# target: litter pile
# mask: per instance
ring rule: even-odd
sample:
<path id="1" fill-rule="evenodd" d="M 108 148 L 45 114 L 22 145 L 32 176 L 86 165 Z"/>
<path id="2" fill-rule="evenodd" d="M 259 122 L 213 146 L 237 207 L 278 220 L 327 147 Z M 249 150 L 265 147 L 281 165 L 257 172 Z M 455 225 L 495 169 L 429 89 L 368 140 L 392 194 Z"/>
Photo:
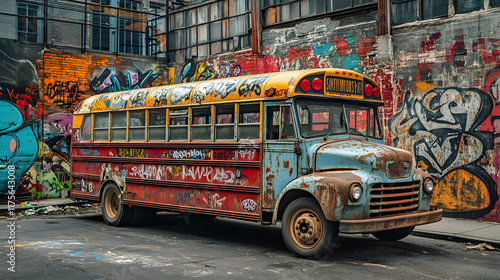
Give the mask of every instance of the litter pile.
<path id="1" fill-rule="evenodd" d="M 77 206 L 70 206 L 68 205 L 64 207 L 54 206 L 49 206 L 27 209 L 19 213 L 20 216 L 43 215 L 52 215 L 65 214 L 77 212 L 79 213 L 82 212 L 96 212 L 100 209 L 100 205 L 97 203 L 93 204 L 84 204 Z"/>
<path id="2" fill-rule="evenodd" d="M 489 244 L 485 243 L 482 243 L 480 244 L 468 246 L 462 250 L 465 251 L 470 250 L 487 251 L 485 250 L 493 251 L 497 251 L 498 249 L 494 247 Z"/>

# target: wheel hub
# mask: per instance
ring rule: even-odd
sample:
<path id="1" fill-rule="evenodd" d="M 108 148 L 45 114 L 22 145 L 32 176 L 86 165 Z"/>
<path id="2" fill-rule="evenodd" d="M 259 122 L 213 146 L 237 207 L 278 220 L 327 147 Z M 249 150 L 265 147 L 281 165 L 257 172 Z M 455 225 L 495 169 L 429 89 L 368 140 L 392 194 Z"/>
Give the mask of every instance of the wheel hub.
<path id="1" fill-rule="evenodd" d="M 305 248 L 314 247 L 319 241 L 321 237 L 322 233 L 322 227 L 321 220 L 314 213 L 308 212 L 298 213 L 292 224 L 292 230 L 294 238 L 300 246 Z"/>

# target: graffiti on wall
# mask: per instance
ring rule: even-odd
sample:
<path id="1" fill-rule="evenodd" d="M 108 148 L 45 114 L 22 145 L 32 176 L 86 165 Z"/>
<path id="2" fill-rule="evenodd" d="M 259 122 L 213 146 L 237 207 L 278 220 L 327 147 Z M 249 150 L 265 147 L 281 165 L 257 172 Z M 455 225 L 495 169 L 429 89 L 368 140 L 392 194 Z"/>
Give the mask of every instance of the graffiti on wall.
<path id="1" fill-rule="evenodd" d="M 39 98 L 38 75 L 35 67 L 31 61 L 26 59 L 17 59 L 0 50 L 0 99 L 4 100 L 8 100 L 16 104 L 20 109 L 26 122 L 41 118 L 42 113 L 41 106 L 37 105 Z"/>
<path id="2" fill-rule="evenodd" d="M 400 110 L 388 120 L 389 127 L 394 136 L 393 144 L 398 147 L 410 150 L 415 156 L 418 167 L 426 171 L 439 180 L 433 196 L 432 203 L 444 209 L 450 215 L 471 218 L 478 218 L 492 210 L 499 197 L 495 189 L 495 183 L 483 166 L 482 162 L 493 149 L 493 132 L 479 130 L 480 125 L 487 119 L 493 108 L 493 100 L 491 95 L 479 89 L 450 87 L 448 88 L 436 88 L 419 95 L 413 95 L 407 92 Z"/>
<path id="3" fill-rule="evenodd" d="M 120 91 L 126 90 L 137 89 L 151 86 L 152 84 L 159 75 L 154 73 L 152 69 L 142 72 L 136 65 L 134 69 L 123 72 L 117 69 L 106 68 L 99 74 L 94 76 L 92 80 L 89 83 L 89 89 L 95 94 Z"/>
<path id="4" fill-rule="evenodd" d="M 175 79 L 175 72 L 173 68 L 165 68 L 155 64 L 150 68 L 139 67 L 133 62 L 118 58 L 111 60 L 106 56 L 79 54 L 60 54 L 47 51 L 41 52 L 42 48 L 21 46 L 9 41 L 0 41 L 0 102 L 2 121 L 16 123 L 16 126 L 4 125 L 10 129 L 0 131 L 1 135 L 0 142 L 2 150 L 0 156 L 2 166 L 12 164 L 16 165 L 16 173 L 19 191 L 31 192 L 34 198 L 53 197 L 60 196 L 62 191 L 69 189 L 69 152 L 71 140 L 72 120 L 72 111 L 80 101 L 95 94 L 114 91 L 133 89 L 172 83 Z M 43 87 L 40 85 L 39 75 L 44 77 Z M 26 153 L 34 150 L 29 159 Z M 20 148 L 30 144 L 33 148 Z M 138 103 L 141 96 L 135 96 Z"/>
<path id="5" fill-rule="evenodd" d="M 200 81 L 223 78 L 241 76 L 247 73 L 242 73 L 241 66 L 240 64 L 236 63 L 232 65 L 227 59 L 214 58 L 209 60 L 196 61 L 192 59 L 187 61 L 180 69 L 180 82 L 182 83 Z"/>
<path id="6" fill-rule="evenodd" d="M 0 110 L 2 113 L 2 117 L 0 120 L 0 193 L 5 194 L 11 190 L 15 191 L 18 185 L 25 173 L 32 166 L 38 151 L 38 121 L 27 122 L 23 117 L 23 113 L 19 107 L 11 101 L 0 99 Z M 15 181 L 15 186 L 10 182 Z"/>

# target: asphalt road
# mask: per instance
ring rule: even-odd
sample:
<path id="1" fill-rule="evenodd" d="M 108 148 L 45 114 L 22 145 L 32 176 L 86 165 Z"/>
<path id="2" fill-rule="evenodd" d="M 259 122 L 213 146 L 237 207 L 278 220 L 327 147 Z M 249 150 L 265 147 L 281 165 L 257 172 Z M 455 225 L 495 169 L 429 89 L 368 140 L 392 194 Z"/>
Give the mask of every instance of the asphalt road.
<path id="1" fill-rule="evenodd" d="M 289 252 L 281 238 L 280 228 L 276 226 L 264 226 L 254 223 L 221 218 L 209 219 L 194 217 L 187 226 L 179 214 L 159 213 L 153 226 L 117 228 L 105 225 L 99 213 L 22 217 L 16 221 L 15 240 L 15 273 L 9 271 L 8 256 L 11 252 L 8 242 L 11 233 L 8 227 L 10 223 L 3 218 L 0 222 L 0 239 L 3 245 L 0 250 L 0 279 L 183 279 L 192 278 L 215 279 L 452 279 L 499 279 L 500 265 L 500 251 L 463 251 L 465 244 L 413 236 L 408 237 L 398 242 L 382 242 L 371 236 L 353 235 L 341 235 L 334 254 L 325 260 L 310 260 L 296 257 Z"/>

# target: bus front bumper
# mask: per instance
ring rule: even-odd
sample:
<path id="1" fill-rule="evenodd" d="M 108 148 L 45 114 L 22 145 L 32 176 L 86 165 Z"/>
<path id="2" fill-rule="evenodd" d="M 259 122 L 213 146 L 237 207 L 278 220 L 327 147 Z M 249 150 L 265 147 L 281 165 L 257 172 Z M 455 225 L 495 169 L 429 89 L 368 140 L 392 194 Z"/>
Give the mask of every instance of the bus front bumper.
<path id="1" fill-rule="evenodd" d="M 442 209 L 435 210 L 421 213 L 408 214 L 388 217 L 380 218 L 374 218 L 359 220 L 340 220 L 339 231 L 342 233 L 368 233 L 388 230 L 413 226 L 426 224 L 436 222 L 441 220 L 443 211 Z"/>

